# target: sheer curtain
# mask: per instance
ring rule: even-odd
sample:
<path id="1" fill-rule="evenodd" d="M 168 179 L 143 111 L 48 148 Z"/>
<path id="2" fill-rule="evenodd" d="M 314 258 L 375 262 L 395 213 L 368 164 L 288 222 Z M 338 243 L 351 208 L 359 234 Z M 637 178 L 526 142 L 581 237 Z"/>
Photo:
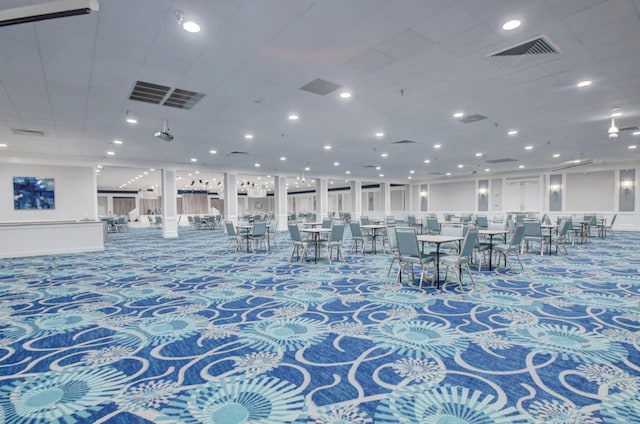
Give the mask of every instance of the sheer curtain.
<path id="1" fill-rule="evenodd" d="M 113 214 L 117 216 L 124 215 L 128 215 L 131 210 L 135 209 L 136 203 L 135 198 L 131 197 L 113 197 Z"/>
<path id="2" fill-rule="evenodd" d="M 182 195 L 182 214 L 209 214 L 208 201 L 208 193 L 186 193 Z"/>
<path id="3" fill-rule="evenodd" d="M 140 213 L 149 215 L 152 214 L 161 214 L 162 204 L 162 197 L 158 197 L 157 199 L 140 199 Z"/>

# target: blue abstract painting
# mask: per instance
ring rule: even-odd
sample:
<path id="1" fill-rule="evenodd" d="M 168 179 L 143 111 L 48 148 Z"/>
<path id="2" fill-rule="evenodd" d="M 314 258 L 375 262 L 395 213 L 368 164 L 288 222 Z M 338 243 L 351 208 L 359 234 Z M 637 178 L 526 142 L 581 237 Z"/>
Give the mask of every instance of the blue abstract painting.
<path id="1" fill-rule="evenodd" d="M 13 177 L 14 197 L 14 209 L 55 209 L 55 199 L 54 192 L 55 184 L 53 178 L 23 177 Z"/>

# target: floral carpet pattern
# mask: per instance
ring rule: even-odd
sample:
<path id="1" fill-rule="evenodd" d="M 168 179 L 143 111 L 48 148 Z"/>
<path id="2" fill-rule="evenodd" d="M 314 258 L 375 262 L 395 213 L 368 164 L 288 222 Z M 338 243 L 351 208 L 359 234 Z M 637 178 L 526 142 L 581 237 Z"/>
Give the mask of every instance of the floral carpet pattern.
<path id="1" fill-rule="evenodd" d="M 289 263 L 289 234 L 278 234 L 280 249 L 258 253 L 234 252 L 222 231 L 181 230 L 179 239 L 162 239 L 159 229 L 130 229 L 127 233 L 111 234 L 103 252 L 97 253 L 0 260 L 0 423 L 325 423 L 639 423 L 640 417 L 640 233 L 618 233 L 616 239 L 593 239 L 590 244 L 569 247 L 569 256 L 524 254 L 524 270 L 473 271 L 477 285 L 447 283 L 438 290 L 427 283 L 419 290 L 416 283 L 396 283 L 394 273 L 387 277 L 390 255 L 349 254 L 350 239 L 345 240 L 346 262 Z"/>

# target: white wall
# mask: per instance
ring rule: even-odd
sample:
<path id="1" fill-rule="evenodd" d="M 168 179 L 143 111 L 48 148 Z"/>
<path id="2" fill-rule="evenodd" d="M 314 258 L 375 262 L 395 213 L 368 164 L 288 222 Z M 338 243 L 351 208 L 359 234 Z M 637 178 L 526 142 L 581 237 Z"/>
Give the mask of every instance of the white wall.
<path id="1" fill-rule="evenodd" d="M 433 183 L 429 184 L 428 199 L 429 197 L 429 211 L 448 212 L 468 211 L 471 212 L 476 210 L 476 181 L 469 181 L 446 183 Z"/>
<path id="2" fill-rule="evenodd" d="M 593 212 L 608 211 L 614 209 L 615 201 L 615 171 L 600 171 L 585 173 L 567 174 L 565 186 L 566 196 L 566 211 L 595 211 Z"/>
<path id="3" fill-rule="evenodd" d="M 97 202 L 95 172 L 93 167 L 83 167 L 0 163 L 0 222 L 53 221 L 80 220 L 97 220 Z M 55 178 L 55 208 L 42 210 L 15 210 L 13 200 L 13 176 L 26 177 Z"/>

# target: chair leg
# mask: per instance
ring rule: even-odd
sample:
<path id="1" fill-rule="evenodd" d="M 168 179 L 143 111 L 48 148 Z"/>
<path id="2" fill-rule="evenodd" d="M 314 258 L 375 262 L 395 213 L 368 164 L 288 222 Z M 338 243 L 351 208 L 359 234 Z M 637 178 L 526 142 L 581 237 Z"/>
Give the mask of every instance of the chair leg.
<path id="1" fill-rule="evenodd" d="M 475 286 L 475 282 L 474 280 L 469 266 L 468 263 L 465 263 L 465 266 L 469 275 L 472 285 Z"/>
<path id="2" fill-rule="evenodd" d="M 387 277 L 389 276 L 392 269 L 394 263 L 396 259 L 395 257 L 392 257 L 392 260 L 390 266 L 388 270 Z"/>

